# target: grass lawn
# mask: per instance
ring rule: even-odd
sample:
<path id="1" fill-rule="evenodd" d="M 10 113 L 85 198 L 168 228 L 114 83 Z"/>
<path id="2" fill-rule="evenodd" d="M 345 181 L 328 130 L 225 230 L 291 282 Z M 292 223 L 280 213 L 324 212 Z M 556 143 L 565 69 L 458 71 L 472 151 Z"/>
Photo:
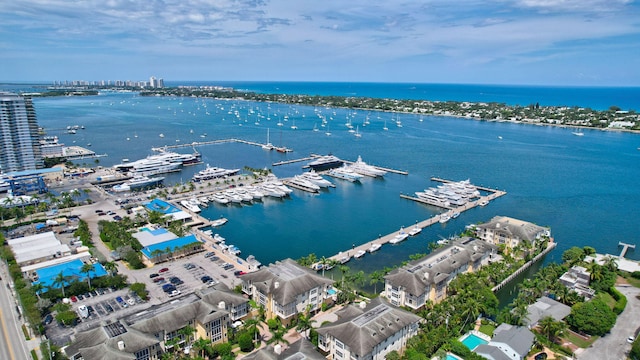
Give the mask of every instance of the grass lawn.
<path id="1" fill-rule="evenodd" d="M 615 299 L 609 294 L 607 293 L 601 292 L 597 294 L 595 298 L 597 298 L 601 300 L 609 306 L 612 310 L 616 303 Z"/>
<path id="2" fill-rule="evenodd" d="M 586 348 L 590 346 L 598 337 L 599 336 L 591 336 L 590 338 L 586 339 L 570 331 L 565 331 L 564 337 L 575 345 L 581 348 Z"/>
<path id="3" fill-rule="evenodd" d="M 627 282 L 633 286 L 636 287 L 640 288 L 640 279 L 637 279 L 630 276 L 630 274 L 626 273 L 624 277 Z"/>
<path id="4" fill-rule="evenodd" d="M 481 325 L 479 329 L 480 332 L 489 336 L 492 337 L 495 330 L 495 326 L 488 324 L 483 324 L 485 325 Z"/>

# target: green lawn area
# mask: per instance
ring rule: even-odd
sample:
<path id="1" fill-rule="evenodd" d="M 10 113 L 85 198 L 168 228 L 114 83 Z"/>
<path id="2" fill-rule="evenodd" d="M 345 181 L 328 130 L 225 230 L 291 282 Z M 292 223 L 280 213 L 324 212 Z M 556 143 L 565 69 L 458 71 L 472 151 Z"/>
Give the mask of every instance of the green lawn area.
<path id="1" fill-rule="evenodd" d="M 479 329 L 480 332 L 489 336 L 492 337 L 495 330 L 495 326 L 488 324 L 483 324 L 485 325 L 481 325 Z"/>
<path id="2" fill-rule="evenodd" d="M 632 286 L 640 288 L 640 279 L 633 278 L 629 273 L 624 273 L 625 275 L 624 277 Z"/>
<path id="3" fill-rule="evenodd" d="M 616 303 L 616 302 L 614 298 L 609 294 L 607 293 L 601 292 L 597 294 L 595 298 L 601 299 L 602 301 L 608 305 L 612 310 Z"/>
<path id="4" fill-rule="evenodd" d="M 581 348 L 586 348 L 590 346 L 598 337 L 599 336 L 591 336 L 590 338 L 586 339 L 570 331 L 565 331 L 564 337 L 571 342 L 577 346 Z"/>

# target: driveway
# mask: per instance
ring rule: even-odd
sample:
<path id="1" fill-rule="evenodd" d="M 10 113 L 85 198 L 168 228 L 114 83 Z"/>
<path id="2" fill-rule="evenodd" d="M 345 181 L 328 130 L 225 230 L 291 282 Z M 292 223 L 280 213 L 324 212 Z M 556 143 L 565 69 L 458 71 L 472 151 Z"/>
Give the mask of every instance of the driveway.
<path id="1" fill-rule="evenodd" d="M 625 359 L 632 346 L 626 340 L 629 336 L 633 336 L 640 325 L 640 301 L 636 296 L 640 295 L 640 289 L 629 285 L 615 286 L 621 292 L 627 297 L 628 303 L 623 313 L 619 315 L 616 323 L 609 334 L 596 340 L 589 348 L 576 352 L 577 358 L 581 360 L 623 359 Z"/>

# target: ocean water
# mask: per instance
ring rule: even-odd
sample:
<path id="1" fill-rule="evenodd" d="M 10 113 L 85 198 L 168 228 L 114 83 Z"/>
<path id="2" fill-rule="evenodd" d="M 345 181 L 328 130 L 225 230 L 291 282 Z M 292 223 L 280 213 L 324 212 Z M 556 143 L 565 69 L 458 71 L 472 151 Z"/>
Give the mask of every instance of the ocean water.
<path id="1" fill-rule="evenodd" d="M 152 154 L 151 147 L 230 138 L 266 142 L 268 133 L 271 143 L 292 148 L 294 152 L 286 154 L 265 151 L 259 147 L 235 143 L 203 146 L 196 148 L 203 156 L 204 163 L 167 176 L 167 184 L 186 181 L 206 164 L 230 168 L 271 168 L 278 177 L 286 177 L 301 173 L 304 162 L 281 166 L 271 166 L 278 161 L 328 153 L 353 161 L 360 155 L 366 163 L 408 171 L 409 175 L 387 174 L 384 179 L 364 179 L 360 185 L 333 179 L 337 187 L 314 195 L 297 191 L 285 200 L 269 200 L 249 206 L 210 206 L 202 214 L 213 219 L 223 215 L 231 221 L 217 231 L 230 243 L 240 247 L 243 257 L 252 254 L 265 264 L 289 257 L 295 259 L 313 252 L 319 257 L 350 250 L 352 245 L 366 242 L 437 214 L 439 209 L 400 198 L 400 193 L 411 194 L 437 184 L 429 180 L 433 176 L 454 180 L 470 179 L 472 183 L 507 191 L 507 195 L 482 208 L 473 209 L 443 225 L 438 224 L 397 245 L 385 245 L 380 251 L 349 263 L 352 269 L 369 271 L 399 264 L 411 254 L 427 251 L 429 243 L 460 233 L 467 224 L 487 221 L 497 215 L 510 216 L 550 227 L 559 246 L 544 261 L 558 261 L 562 252 L 572 246 L 592 246 L 602 253 L 619 253 L 618 241 L 638 243 L 637 220 L 640 216 L 640 135 L 586 129 L 582 137 L 574 136 L 568 128 L 477 121 L 466 119 L 371 112 L 254 102 L 187 98 L 141 97 L 133 93 L 108 93 L 101 96 L 34 99 L 38 122 L 51 135 L 58 135 L 64 144 L 87 146 L 98 153 L 109 155 L 99 159 L 99 165 L 110 166 L 126 158 L 133 160 Z M 74 135 L 66 134 L 66 126 L 76 124 L 87 127 Z M 363 136 L 358 139 L 346 130 L 349 120 Z M 638 252 L 630 251 L 627 257 L 639 259 Z M 328 119 L 328 126 L 322 127 L 321 116 Z M 403 126 L 395 126 L 399 118 Z M 194 151 L 188 147 L 180 152 Z M 385 97 L 395 97 L 392 91 Z"/>

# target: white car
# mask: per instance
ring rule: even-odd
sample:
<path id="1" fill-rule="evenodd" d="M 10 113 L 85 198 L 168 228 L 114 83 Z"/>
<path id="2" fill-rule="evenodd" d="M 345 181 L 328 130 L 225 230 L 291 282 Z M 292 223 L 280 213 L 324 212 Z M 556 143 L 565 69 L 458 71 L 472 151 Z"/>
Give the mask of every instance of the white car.
<path id="1" fill-rule="evenodd" d="M 629 343 L 633 343 L 635 340 L 636 339 L 632 336 L 631 336 L 627 338 L 627 342 Z"/>

